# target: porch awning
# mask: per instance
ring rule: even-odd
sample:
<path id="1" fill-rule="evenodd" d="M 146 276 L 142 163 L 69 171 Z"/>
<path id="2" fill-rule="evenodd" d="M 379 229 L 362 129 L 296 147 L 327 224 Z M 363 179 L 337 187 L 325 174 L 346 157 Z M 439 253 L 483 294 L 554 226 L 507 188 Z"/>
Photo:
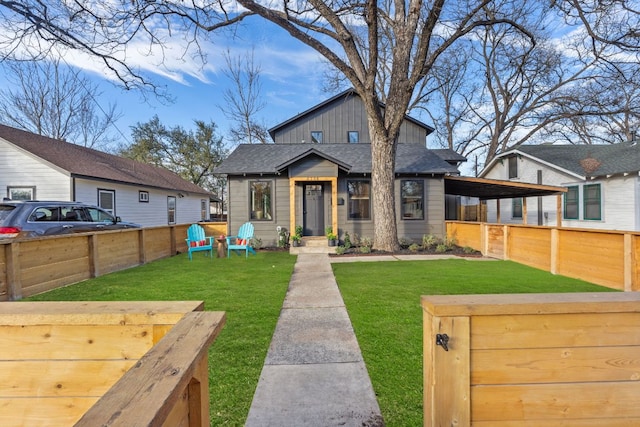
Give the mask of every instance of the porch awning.
<path id="1" fill-rule="evenodd" d="M 482 200 L 524 197 L 530 197 L 555 195 L 567 192 L 567 188 L 565 187 L 526 183 L 470 177 L 445 176 L 445 194 L 457 195 L 473 197 L 477 197 Z"/>

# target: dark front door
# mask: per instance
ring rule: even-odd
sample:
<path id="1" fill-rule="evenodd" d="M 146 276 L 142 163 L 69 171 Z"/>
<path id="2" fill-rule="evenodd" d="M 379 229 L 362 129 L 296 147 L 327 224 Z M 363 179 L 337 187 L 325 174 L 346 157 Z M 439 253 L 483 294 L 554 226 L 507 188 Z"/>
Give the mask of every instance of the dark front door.
<path id="1" fill-rule="evenodd" d="M 323 188 L 323 184 L 304 184 L 304 190 L 303 207 L 304 235 L 309 236 L 322 236 L 324 233 L 324 209 Z"/>

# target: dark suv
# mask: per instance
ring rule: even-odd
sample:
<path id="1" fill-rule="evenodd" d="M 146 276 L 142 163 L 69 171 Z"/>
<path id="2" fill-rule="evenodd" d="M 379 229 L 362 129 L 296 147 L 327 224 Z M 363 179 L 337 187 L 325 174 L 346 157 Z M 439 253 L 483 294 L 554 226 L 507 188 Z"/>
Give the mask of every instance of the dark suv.
<path id="1" fill-rule="evenodd" d="M 6 201 L 0 202 L 0 239 L 20 237 L 29 237 L 109 230 L 132 228 L 140 228 L 140 225 L 122 221 L 119 217 L 115 217 L 101 208 L 79 202 L 41 201 Z"/>

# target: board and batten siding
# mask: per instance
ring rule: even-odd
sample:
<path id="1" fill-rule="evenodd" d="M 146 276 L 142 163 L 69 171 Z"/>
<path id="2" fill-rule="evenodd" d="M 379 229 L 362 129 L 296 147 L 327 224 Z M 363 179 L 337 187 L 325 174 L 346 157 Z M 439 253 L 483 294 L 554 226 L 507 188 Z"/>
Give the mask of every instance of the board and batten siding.
<path id="1" fill-rule="evenodd" d="M 243 177 L 228 176 L 228 189 L 231 196 L 228 200 L 228 235 L 235 235 L 242 224 L 250 221 L 254 226 L 254 236 L 262 241 L 262 246 L 277 246 L 278 235 L 277 230 L 278 226 L 289 229 L 289 181 L 287 177 L 265 176 L 256 175 Z M 268 220 L 251 220 L 250 213 L 249 195 L 250 191 L 250 181 L 271 181 L 274 193 L 272 199 L 273 206 L 272 219 Z"/>
<path id="2" fill-rule="evenodd" d="M 67 201 L 72 200 L 70 177 L 68 173 L 45 163 L 40 159 L 20 149 L 0 138 L 0 184 L 0 189 L 3 198 L 8 196 L 8 187 L 35 187 L 35 198 L 41 200 L 54 200 Z"/>
<path id="3" fill-rule="evenodd" d="M 279 129 L 274 136 L 274 142 L 286 144 L 297 143 L 311 143 L 311 131 L 323 131 L 323 143 L 348 143 L 348 131 L 357 131 L 359 135 L 359 143 L 371 143 L 367 120 L 367 115 L 363 103 L 358 96 L 348 96 L 310 112 L 303 120 L 295 120 Z M 405 119 L 401 127 L 397 143 L 411 143 L 426 144 L 427 132 L 425 128 Z"/>
<path id="4" fill-rule="evenodd" d="M 202 221 L 201 214 L 201 201 L 206 200 L 208 213 L 209 204 L 208 195 L 184 195 L 184 197 L 178 197 L 178 192 L 132 185 L 118 184 L 109 182 L 76 178 L 75 183 L 75 194 L 76 200 L 91 204 L 98 205 L 98 190 L 115 191 L 115 215 L 120 216 L 122 220 L 137 223 L 144 227 L 163 226 L 168 224 L 168 196 L 176 197 L 176 224 L 194 223 Z M 140 202 L 139 197 L 140 190 L 149 192 L 148 202 Z"/>

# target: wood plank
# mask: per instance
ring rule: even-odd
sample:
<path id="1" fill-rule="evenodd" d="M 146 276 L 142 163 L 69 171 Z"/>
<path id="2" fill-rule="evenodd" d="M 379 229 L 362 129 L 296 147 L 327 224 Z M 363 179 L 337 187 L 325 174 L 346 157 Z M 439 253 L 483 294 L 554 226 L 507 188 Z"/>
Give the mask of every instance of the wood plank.
<path id="1" fill-rule="evenodd" d="M 58 359 L 64 360 L 71 359 L 138 359 L 148 351 L 153 345 L 153 326 L 131 325 L 120 326 L 108 325 L 35 325 L 26 327 L 20 326 L 0 326 L 0 360 L 35 360 Z"/>
<path id="2" fill-rule="evenodd" d="M 425 407 L 425 426 L 432 426 L 457 425 L 462 426 L 469 425 L 470 418 L 469 392 L 470 388 L 469 359 L 469 319 L 464 317 L 448 317 L 446 318 L 433 318 L 428 335 L 424 337 L 425 341 L 425 350 L 430 352 L 429 357 L 425 352 L 425 362 L 428 357 L 434 366 L 429 375 L 429 383 L 425 383 L 425 401 L 430 405 Z M 446 334 L 449 338 L 448 351 L 441 346 L 435 345 L 436 334 Z"/>
<path id="3" fill-rule="evenodd" d="M 636 427 L 640 425 L 640 418 L 632 417 L 634 418 L 604 418 L 585 420 L 587 419 L 544 420 L 543 427 Z M 471 427 L 541 427 L 541 422 L 538 420 L 529 421 L 525 420 L 519 421 L 473 421 Z"/>
<path id="4" fill-rule="evenodd" d="M 632 292 L 625 293 L 617 292 L 592 293 L 519 294 L 451 295 L 434 295 L 422 296 L 421 300 L 422 308 L 436 316 L 464 316 L 468 315 L 481 316 L 527 314 L 580 313 L 597 313 L 640 312 L 640 293 Z"/>
<path id="5" fill-rule="evenodd" d="M 471 388 L 472 419 L 479 421 L 521 420 L 538 421 L 541 426 L 546 426 L 546 420 L 555 419 L 565 419 L 570 420 L 612 418 L 640 418 L 640 405 L 638 405 L 638 396 L 640 392 L 640 382 L 613 382 L 609 383 L 551 384 L 502 386 L 479 386 Z"/>
<path id="6" fill-rule="evenodd" d="M 201 359 L 207 357 L 207 349 L 220 332 L 225 322 L 225 312 L 193 312 L 185 315 L 168 334 L 129 370 L 93 407 L 89 409 L 79 421 L 77 427 L 102 425 L 109 419 L 109 426 L 154 426 L 161 425 L 168 415 L 184 390 L 196 374 Z"/>
<path id="7" fill-rule="evenodd" d="M 121 378 L 128 369 L 134 364 L 137 360 L 106 360 L 102 361 L 90 360 L 53 360 L 31 361 L 21 360 L 17 361 L 0 361 L 0 398 L 17 397 L 58 397 L 63 396 L 100 397 Z"/>
<path id="8" fill-rule="evenodd" d="M 640 322 L 640 313 L 600 313 L 598 314 L 565 314 L 527 315 L 479 316 L 473 318 L 473 328 L 471 338 L 471 349 L 543 348 L 562 347 L 579 347 L 640 345 L 640 334 L 637 329 Z"/>
<path id="9" fill-rule="evenodd" d="M 27 425 L 30 427 L 68 427 L 73 425 L 98 399 L 97 397 L 73 397 L 49 398 L 0 398 L 0 424 L 3 427 L 23 427 Z"/>
<path id="10" fill-rule="evenodd" d="M 634 346 L 623 346 L 621 347 L 596 347 L 525 349 L 491 350 L 479 350 L 473 351 L 471 359 L 471 385 L 512 384 L 579 382 L 640 381 L 640 347 Z"/>
<path id="11" fill-rule="evenodd" d="M 202 311 L 205 304 L 201 301 L 102 301 L 67 302 L 61 301 L 59 302 L 11 302 L 0 304 L 0 325 L 32 325 L 65 324 L 110 324 L 114 325 L 135 324 L 164 324 L 168 323 L 175 324 L 185 313 L 193 311 Z"/>

